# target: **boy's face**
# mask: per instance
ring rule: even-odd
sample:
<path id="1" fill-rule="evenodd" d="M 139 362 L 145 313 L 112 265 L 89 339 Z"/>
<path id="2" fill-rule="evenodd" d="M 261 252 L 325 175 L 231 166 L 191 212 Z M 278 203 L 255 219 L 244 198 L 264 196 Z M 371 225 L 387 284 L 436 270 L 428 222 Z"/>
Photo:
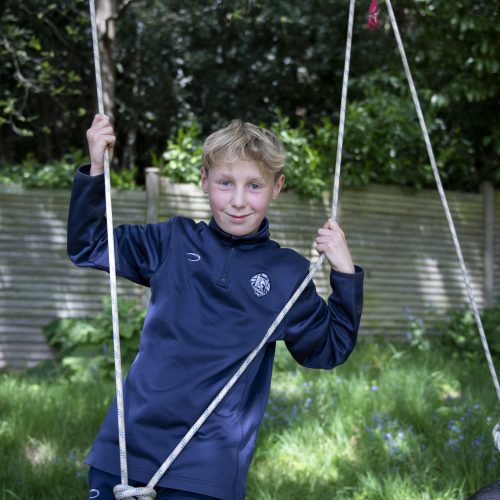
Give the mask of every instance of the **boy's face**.
<path id="1" fill-rule="evenodd" d="M 203 191 L 208 194 L 212 215 L 215 221 L 222 230 L 234 236 L 241 236 L 257 232 L 265 216 L 271 200 L 277 197 L 283 185 L 284 179 L 283 174 L 276 182 L 273 175 L 260 169 L 258 165 L 252 161 L 238 159 L 230 163 L 222 163 L 210 168 L 208 175 L 203 167 L 201 173 Z"/>

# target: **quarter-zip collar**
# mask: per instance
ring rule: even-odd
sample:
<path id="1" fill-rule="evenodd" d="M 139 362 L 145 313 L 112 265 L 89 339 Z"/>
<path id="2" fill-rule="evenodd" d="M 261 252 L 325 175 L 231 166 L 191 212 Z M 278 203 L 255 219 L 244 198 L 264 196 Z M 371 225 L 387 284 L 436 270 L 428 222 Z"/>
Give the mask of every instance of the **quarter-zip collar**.
<path id="1" fill-rule="evenodd" d="M 232 244 L 236 244 L 237 245 L 247 243 L 253 244 L 257 243 L 261 243 L 269 240 L 270 235 L 269 228 L 269 222 L 267 218 L 264 218 L 257 232 L 245 235 L 239 236 L 234 236 L 226 232 L 219 227 L 213 218 L 209 221 L 209 228 Z"/>

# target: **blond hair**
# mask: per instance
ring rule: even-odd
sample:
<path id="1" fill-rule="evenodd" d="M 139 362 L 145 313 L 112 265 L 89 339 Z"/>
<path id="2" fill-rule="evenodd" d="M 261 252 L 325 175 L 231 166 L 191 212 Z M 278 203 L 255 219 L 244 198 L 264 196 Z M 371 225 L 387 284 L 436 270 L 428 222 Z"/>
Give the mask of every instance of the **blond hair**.
<path id="1" fill-rule="evenodd" d="M 285 151 L 282 143 L 271 131 L 253 124 L 237 119 L 232 121 L 224 128 L 213 133 L 206 138 L 203 147 L 203 167 L 208 174 L 211 167 L 220 162 L 229 163 L 238 159 L 255 161 L 261 169 L 274 175 L 276 181 L 282 172 L 285 160 Z"/>

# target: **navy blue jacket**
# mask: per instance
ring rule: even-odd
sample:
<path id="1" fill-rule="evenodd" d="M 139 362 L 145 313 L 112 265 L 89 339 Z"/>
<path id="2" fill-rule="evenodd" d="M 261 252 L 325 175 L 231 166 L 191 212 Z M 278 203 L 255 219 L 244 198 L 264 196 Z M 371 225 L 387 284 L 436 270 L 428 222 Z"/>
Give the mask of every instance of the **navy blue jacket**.
<path id="1" fill-rule="evenodd" d="M 256 234 L 234 237 L 222 231 L 213 220 L 208 224 L 181 217 L 174 217 L 165 222 L 145 225 L 120 225 L 114 229 L 117 275 L 151 288 L 151 297 L 141 337 L 139 352 L 124 382 L 124 391 L 129 478 L 146 483 L 250 352 L 259 344 L 272 322 L 308 272 L 309 262 L 291 249 L 282 248 L 270 239 L 267 218 Z M 160 481 L 159 486 L 195 492 L 226 500 L 244 498 L 246 478 L 252 457 L 257 432 L 268 400 L 276 340 L 284 340 L 293 357 L 304 367 L 330 369 L 346 360 L 355 345 L 362 307 L 363 271 L 357 266 L 355 274 L 330 273 L 332 292 L 327 304 L 317 293 L 311 282 L 260 353 Z M 79 267 L 91 267 L 109 272 L 105 209 L 104 175 L 91 177 L 87 165 L 79 168 L 74 178 L 68 220 L 67 250 L 71 261 Z M 119 475 L 116 400 L 108 412 L 86 463 L 109 473 Z"/>

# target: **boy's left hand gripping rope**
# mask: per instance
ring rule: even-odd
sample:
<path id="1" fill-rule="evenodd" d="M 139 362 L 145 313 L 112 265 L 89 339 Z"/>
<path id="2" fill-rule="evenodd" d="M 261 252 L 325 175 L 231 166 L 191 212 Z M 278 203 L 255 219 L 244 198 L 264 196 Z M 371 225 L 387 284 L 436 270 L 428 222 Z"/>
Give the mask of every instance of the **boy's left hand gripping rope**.
<path id="1" fill-rule="evenodd" d="M 113 491 L 114 495 L 117 500 L 124 499 L 151 500 L 155 500 L 156 496 L 156 492 L 153 488 L 147 487 L 143 487 L 135 488 L 128 485 L 121 484 L 114 486 Z"/>

